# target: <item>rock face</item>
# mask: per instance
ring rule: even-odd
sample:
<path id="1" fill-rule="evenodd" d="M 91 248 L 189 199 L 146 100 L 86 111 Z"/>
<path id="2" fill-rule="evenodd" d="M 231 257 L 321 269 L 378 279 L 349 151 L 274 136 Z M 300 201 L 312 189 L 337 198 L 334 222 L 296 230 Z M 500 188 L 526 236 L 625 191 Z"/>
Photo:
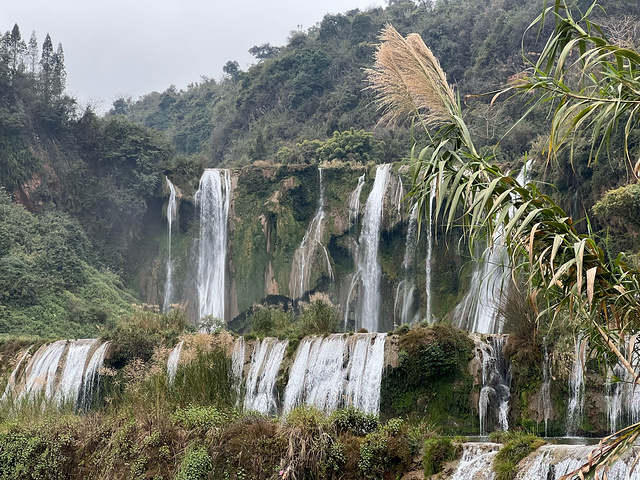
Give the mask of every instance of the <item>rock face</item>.
<path id="1" fill-rule="evenodd" d="M 365 209 L 373 187 L 377 166 L 330 164 L 321 168 L 307 165 L 272 166 L 252 166 L 231 172 L 231 191 L 227 236 L 226 321 L 270 295 L 281 295 L 297 300 L 306 298 L 315 291 L 327 293 L 340 310 L 345 330 L 354 330 L 369 323 L 363 319 L 356 321 L 368 290 L 369 268 L 379 267 L 376 326 L 368 328 L 383 332 L 391 330 L 404 320 L 420 321 L 426 313 L 427 301 L 425 270 L 427 229 L 420 235 L 411 235 L 413 245 L 407 244 L 411 205 L 404 197 L 405 187 L 410 181 L 406 165 L 394 164 L 386 167 L 387 178 L 382 188 L 380 226 L 366 236 L 377 239 L 362 246 L 363 231 L 372 227 L 363 224 Z M 191 197 L 185 195 L 180 199 L 172 245 L 172 299 L 190 310 L 193 322 L 198 321 L 197 266 L 194 260 L 200 247 L 199 228 L 201 212 Z M 445 244 L 435 243 L 432 287 L 432 309 L 436 318 L 442 318 L 454 305 L 458 297 L 458 277 L 450 272 L 457 272 L 461 261 Z M 153 286 L 144 281 L 146 301 L 157 300 L 167 278 L 164 266 L 167 247 L 158 252 L 158 262 L 148 262 L 148 273 L 155 273 Z M 407 272 L 411 272 L 411 295 L 397 294 L 406 283 Z M 371 261 L 363 261 L 364 253 L 369 243 L 376 247 L 366 257 Z M 407 248 L 412 248 L 411 265 L 405 265 Z M 292 272 L 303 272 L 302 282 L 293 278 Z"/>

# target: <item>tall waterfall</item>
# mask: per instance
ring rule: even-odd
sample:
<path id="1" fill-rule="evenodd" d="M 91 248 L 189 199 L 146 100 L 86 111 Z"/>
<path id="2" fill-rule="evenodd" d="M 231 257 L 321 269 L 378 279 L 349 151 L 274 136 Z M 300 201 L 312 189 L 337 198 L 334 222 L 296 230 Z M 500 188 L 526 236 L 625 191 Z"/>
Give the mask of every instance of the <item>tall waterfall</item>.
<path id="1" fill-rule="evenodd" d="M 56 395 L 56 401 L 60 404 L 67 402 L 73 402 L 74 406 L 77 406 L 78 399 L 82 384 L 85 367 L 90 351 L 98 341 L 97 339 L 86 339 L 75 341 L 69 345 L 65 360 L 65 365 L 59 380 Z"/>
<path id="2" fill-rule="evenodd" d="M 566 429 L 567 436 L 575 436 L 579 430 L 583 415 L 585 391 L 584 374 L 586 358 L 587 339 L 579 336 L 575 339 L 574 360 L 572 371 L 569 380 L 569 394 L 570 396 L 567 408 Z"/>
<path id="3" fill-rule="evenodd" d="M 483 254 L 481 261 L 477 263 L 470 280 L 470 288 L 467 294 L 454 311 L 454 317 L 458 326 L 463 329 L 478 333 L 496 334 L 502 332 L 502 324 L 504 320 L 499 311 L 499 306 L 509 284 L 511 270 L 509 254 L 503 238 L 503 229 L 500 225 L 494 232 L 490 244 Z M 523 184 L 526 180 L 526 174 L 531 162 L 527 162 L 516 178 L 518 184 Z"/>
<path id="4" fill-rule="evenodd" d="M 425 317 L 428 322 L 433 323 L 432 303 L 432 268 L 433 244 L 435 240 L 436 232 L 436 228 L 434 215 L 435 203 L 437 188 L 437 183 L 435 179 L 432 183 L 429 200 L 429 207 L 428 212 L 429 216 L 427 240 L 427 251 L 425 263 L 426 305 L 426 313 Z"/>
<path id="5" fill-rule="evenodd" d="M 200 207 L 200 226 L 198 276 L 197 287 L 199 299 L 199 319 L 209 315 L 221 321 L 225 321 L 225 289 L 227 242 L 227 231 L 231 192 L 231 179 L 229 170 L 206 169 L 200 181 L 198 190 L 196 194 L 196 202 Z"/>
<path id="6" fill-rule="evenodd" d="M 166 181 L 170 191 L 170 195 L 166 214 L 167 218 L 168 236 L 166 271 L 166 276 L 165 289 L 163 303 L 163 311 L 168 312 L 171 304 L 173 287 L 172 282 L 172 271 L 173 269 L 171 252 L 172 248 L 172 226 L 175 220 L 177 213 L 177 208 L 176 191 L 175 187 L 169 179 L 165 176 Z"/>
<path id="7" fill-rule="evenodd" d="M 545 427 L 545 437 L 548 436 L 548 422 L 550 418 L 552 409 L 551 388 L 551 384 L 552 378 L 549 352 L 547 347 L 546 338 L 543 338 L 543 363 L 542 367 L 543 377 L 543 382 L 540 389 L 538 410 L 542 411 Z"/>
<path id="8" fill-rule="evenodd" d="M 373 188 L 366 202 L 359 242 L 357 268 L 361 283 L 362 289 L 358 299 L 358 306 L 356 310 L 356 329 L 364 328 L 371 332 L 377 332 L 379 328 L 379 319 L 380 297 L 379 287 L 381 275 L 381 268 L 377 258 L 383 212 L 384 197 L 389 180 L 391 164 L 384 164 L 377 167 Z"/>
<path id="9" fill-rule="evenodd" d="M 307 230 L 299 247 L 296 249 L 292 263 L 292 268 L 289 285 L 290 297 L 294 299 L 300 298 L 305 292 L 309 290 L 310 276 L 314 258 L 318 246 L 322 249 L 328 276 L 333 279 L 333 274 L 329 258 L 328 253 L 322 242 L 324 231 L 325 208 L 324 195 L 323 172 L 322 168 L 318 168 L 319 178 L 319 194 L 318 205 L 316 213 Z"/>
<path id="10" fill-rule="evenodd" d="M 255 345 L 251 358 L 251 363 L 246 383 L 244 403 L 244 409 L 257 411 L 264 414 L 273 413 L 277 410 L 277 399 L 275 385 L 280 367 L 287 347 L 288 341 L 282 341 L 275 338 L 266 338 Z"/>
<path id="11" fill-rule="evenodd" d="M 175 379 L 183 346 L 185 341 L 180 341 L 172 350 L 168 358 L 167 363 L 167 380 L 169 385 L 172 385 Z"/>
<path id="12" fill-rule="evenodd" d="M 482 386 L 479 399 L 479 413 L 480 435 L 486 435 L 491 427 L 497 427 L 503 430 L 508 430 L 508 417 L 511 381 L 511 368 L 508 364 L 503 354 L 503 349 L 506 343 L 506 336 L 491 336 L 485 341 L 479 338 L 475 338 L 476 350 L 476 358 L 481 361 L 482 369 Z"/>
<path id="13" fill-rule="evenodd" d="M 79 399 L 79 408 L 83 411 L 88 411 L 90 408 L 95 394 L 98 390 L 101 376 L 100 371 L 103 367 L 105 358 L 110 344 L 110 342 L 105 342 L 96 349 L 86 367 L 83 378 L 83 382 L 82 393 Z"/>
<path id="14" fill-rule="evenodd" d="M 364 174 L 358 178 L 358 182 L 355 190 L 351 193 L 350 197 L 349 206 L 349 212 L 350 224 L 352 227 L 356 227 L 358 223 L 359 212 L 360 208 L 360 197 L 362 189 L 365 183 L 365 174 Z"/>
<path id="15" fill-rule="evenodd" d="M 335 334 L 324 337 L 308 337 L 303 340 L 298 348 L 294 362 L 291 368 L 284 396 L 283 411 L 287 413 L 300 404 L 312 405 L 328 413 L 342 407 L 350 406 L 368 413 L 379 413 L 380 387 L 384 362 L 384 350 L 386 334 L 357 334 L 347 337 L 341 334 Z"/>
<path id="16" fill-rule="evenodd" d="M 402 268 L 403 278 L 398 284 L 396 291 L 394 306 L 394 326 L 398 323 L 396 320 L 396 314 L 400 311 L 399 319 L 401 324 L 406 324 L 411 322 L 416 311 L 415 301 L 414 297 L 415 293 L 414 273 L 413 271 L 417 241 L 417 218 L 418 204 L 415 204 L 410 213 L 405 246 L 405 254 L 403 259 Z"/>

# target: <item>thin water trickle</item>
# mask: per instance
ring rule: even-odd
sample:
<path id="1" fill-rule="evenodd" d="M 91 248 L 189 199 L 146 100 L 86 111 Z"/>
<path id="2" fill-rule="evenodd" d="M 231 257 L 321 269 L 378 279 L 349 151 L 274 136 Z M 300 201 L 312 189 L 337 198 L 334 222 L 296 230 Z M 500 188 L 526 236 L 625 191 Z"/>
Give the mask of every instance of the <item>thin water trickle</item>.
<path id="1" fill-rule="evenodd" d="M 429 217 L 427 239 L 427 251 L 425 263 L 425 268 L 426 312 L 425 319 L 430 323 L 434 322 L 432 311 L 432 280 L 433 246 L 435 239 L 436 231 L 436 227 L 434 223 L 435 207 L 435 203 L 437 188 L 437 181 L 434 179 L 431 186 L 429 201 L 429 207 L 428 211 Z"/>
<path id="2" fill-rule="evenodd" d="M 587 339 L 578 335 L 575 340 L 573 368 L 569 380 L 569 393 L 570 397 L 567 407 L 566 430 L 567 436 L 576 436 L 581 424 L 583 415 L 585 395 L 584 373 L 586 360 Z"/>
<path id="3" fill-rule="evenodd" d="M 405 244 L 405 252 L 402 265 L 402 271 L 403 279 L 397 285 L 394 305 L 394 326 L 398 325 L 395 315 L 397 315 L 397 311 L 400 310 L 399 320 L 399 324 L 406 324 L 411 322 L 416 311 L 414 296 L 415 291 L 414 276 L 414 270 L 415 254 L 417 246 L 417 216 L 418 204 L 415 204 L 410 213 Z"/>
<path id="4" fill-rule="evenodd" d="M 325 210 L 324 193 L 323 172 L 322 168 L 318 168 L 319 180 L 319 194 L 318 205 L 315 216 L 310 223 L 301 243 L 294 253 L 289 285 L 290 297 L 294 299 L 299 299 L 309 290 L 311 273 L 314 258 L 318 248 L 322 250 L 326 268 L 327 275 L 332 279 L 333 273 L 328 253 L 323 243 Z"/>
<path id="5" fill-rule="evenodd" d="M 231 194 L 231 179 L 229 170 L 211 169 L 206 169 L 200 181 L 199 188 L 196 194 L 196 202 L 200 208 L 200 225 L 198 278 L 197 287 L 199 298 L 199 319 L 209 315 L 218 321 L 225 322 L 225 316 L 227 237 L 228 217 Z"/>
<path id="6" fill-rule="evenodd" d="M 365 173 L 359 177 L 357 185 L 355 189 L 350 196 L 349 207 L 349 212 L 350 224 L 352 228 L 357 227 L 360 207 L 360 197 L 362 189 L 365 183 Z"/>
<path id="7" fill-rule="evenodd" d="M 169 179 L 165 176 L 166 181 L 170 191 L 170 195 L 166 213 L 167 219 L 168 236 L 167 253 L 165 291 L 163 301 L 163 311 L 168 312 L 172 301 L 173 281 L 172 246 L 172 226 L 177 215 L 177 200 L 175 187 Z"/>

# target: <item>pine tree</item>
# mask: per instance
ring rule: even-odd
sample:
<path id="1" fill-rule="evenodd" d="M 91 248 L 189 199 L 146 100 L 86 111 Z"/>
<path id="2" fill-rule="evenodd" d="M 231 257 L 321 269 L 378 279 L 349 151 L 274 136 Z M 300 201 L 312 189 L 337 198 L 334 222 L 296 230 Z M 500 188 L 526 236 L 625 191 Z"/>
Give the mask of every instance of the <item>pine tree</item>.
<path id="1" fill-rule="evenodd" d="M 27 47 L 21 36 L 18 24 L 15 23 L 10 35 L 10 63 L 9 67 L 11 72 L 15 74 L 20 71 L 24 70 L 24 63 L 23 58 L 27 51 Z"/>
<path id="2" fill-rule="evenodd" d="M 55 66 L 55 61 L 52 42 L 49 34 L 47 34 L 42 47 L 42 55 L 40 61 L 40 75 L 39 77 L 40 91 L 46 103 L 48 103 L 52 94 L 52 85 Z"/>
<path id="3" fill-rule="evenodd" d="M 54 66 L 52 84 L 52 95 L 55 97 L 60 97 L 63 93 L 66 87 L 66 72 L 64 64 L 64 55 L 63 48 L 60 42 L 57 47 L 56 53 L 54 54 L 53 63 Z"/>
<path id="4" fill-rule="evenodd" d="M 27 57 L 28 61 L 28 68 L 31 74 L 36 75 L 38 70 L 38 66 L 39 48 L 35 31 L 33 31 L 29 40 Z"/>

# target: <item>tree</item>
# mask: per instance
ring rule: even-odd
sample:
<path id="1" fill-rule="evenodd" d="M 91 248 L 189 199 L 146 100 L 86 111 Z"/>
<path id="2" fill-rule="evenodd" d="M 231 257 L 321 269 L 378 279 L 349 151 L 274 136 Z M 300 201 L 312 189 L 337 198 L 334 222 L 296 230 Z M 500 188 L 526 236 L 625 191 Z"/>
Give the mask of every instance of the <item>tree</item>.
<path id="1" fill-rule="evenodd" d="M 228 61 L 223 67 L 223 72 L 234 80 L 237 79 L 241 71 L 240 68 L 239 63 L 236 61 Z"/>
<path id="2" fill-rule="evenodd" d="M 39 75 L 40 92 L 47 104 L 52 96 L 53 78 L 56 66 L 56 61 L 54 55 L 53 47 L 50 35 L 47 32 L 42 48 L 42 53 L 40 61 L 40 77 Z"/>
<path id="3" fill-rule="evenodd" d="M 28 46 L 27 58 L 28 62 L 28 68 L 31 74 L 36 75 L 38 70 L 38 66 L 39 48 L 35 31 L 33 31 L 30 38 Z"/>
<path id="4" fill-rule="evenodd" d="M 252 47 L 247 51 L 259 61 L 274 57 L 283 49 L 280 47 L 275 47 L 269 44 L 270 43 L 266 43 L 261 45 Z"/>
<path id="5" fill-rule="evenodd" d="M 53 57 L 53 63 L 54 67 L 53 71 L 52 88 L 52 94 L 56 97 L 60 97 L 64 93 L 66 86 L 66 72 L 64 62 L 64 54 L 61 42 L 60 44 L 59 42 L 56 52 Z"/>
<path id="6" fill-rule="evenodd" d="M 10 63 L 9 65 L 10 71 L 14 74 L 24 69 L 24 64 L 23 59 L 27 49 L 25 42 L 22 39 L 18 25 L 16 23 L 11 31 L 9 43 L 10 49 Z"/>

